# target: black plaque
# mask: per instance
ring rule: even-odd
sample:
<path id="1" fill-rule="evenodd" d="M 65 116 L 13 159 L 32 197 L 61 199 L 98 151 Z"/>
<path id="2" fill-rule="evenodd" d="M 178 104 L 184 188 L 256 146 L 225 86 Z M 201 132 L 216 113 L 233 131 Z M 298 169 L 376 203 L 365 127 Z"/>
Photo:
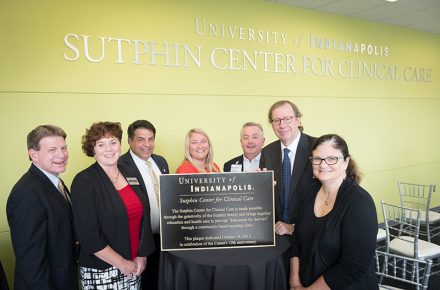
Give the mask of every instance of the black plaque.
<path id="1" fill-rule="evenodd" d="M 273 171 L 264 171 L 260 172 L 236 173 L 182 174 L 160 175 L 161 245 L 162 250 L 175 250 L 238 247 L 258 247 L 275 245 L 274 218 Z"/>

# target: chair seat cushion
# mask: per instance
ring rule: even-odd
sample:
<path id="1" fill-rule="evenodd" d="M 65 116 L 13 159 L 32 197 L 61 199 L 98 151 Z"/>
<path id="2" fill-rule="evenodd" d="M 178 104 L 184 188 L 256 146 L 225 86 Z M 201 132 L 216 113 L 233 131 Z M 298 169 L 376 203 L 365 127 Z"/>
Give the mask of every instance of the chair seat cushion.
<path id="1" fill-rule="evenodd" d="M 429 222 L 430 224 L 435 223 L 440 221 L 440 213 L 433 211 L 429 211 Z M 420 217 L 421 223 L 426 223 L 427 218 L 426 213 L 426 211 L 421 211 L 421 215 Z M 416 220 L 417 218 L 417 212 L 413 211 L 411 213 L 411 218 L 412 220 Z"/>
<path id="2" fill-rule="evenodd" d="M 379 289 L 382 290 L 406 290 L 404 289 L 395 287 L 386 285 L 379 285 Z"/>
<path id="3" fill-rule="evenodd" d="M 382 241 L 386 239 L 386 230 L 385 230 L 381 228 L 378 229 L 377 238 L 377 242 L 378 242 Z"/>
<path id="4" fill-rule="evenodd" d="M 440 213 L 433 211 L 429 211 L 429 220 L 430 224 L 433 223 L 439 222 L 440 220 Z M 422 221 L 426 220 L 426 215 L 424 215 L 425 216 L 421 219 Z"/>
<path id="5" fill-rule="evenodd" d="M 393 239 L 390 243 L 389 247 L 391 252 L 405 256 L 410 257 L 414 257 L 414 237 L 405 236 L 401 236 L 401 237 Z M 418 239 L 418 258 L 425 260 L 434 258 L 440 256 L 440 246 L 423 240 Z"/>

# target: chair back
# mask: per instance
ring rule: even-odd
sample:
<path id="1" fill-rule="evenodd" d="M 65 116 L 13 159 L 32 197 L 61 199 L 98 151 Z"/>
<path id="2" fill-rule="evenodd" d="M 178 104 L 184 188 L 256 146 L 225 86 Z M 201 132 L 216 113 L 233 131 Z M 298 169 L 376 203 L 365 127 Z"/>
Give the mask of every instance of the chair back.
<path id="1" fill-rule="evenodd" d="M 431 196 L 434 191 L 435 193 L 435 185 L 431 184 L 428 185 L 411 183 L 401 182 L 399 179 L 398 185 L 401 203 L 401 206 L 404 207 L 420 209 L 423 211 L 428 212 L 430 208 Z"/>
<path id="2" fill-rule="evenodd" d="M 421 229 L 421 233 L 423 237 L 426 235 L 428 242 L 431 242 L 431 238 L 440 235 L 440 213 L 430 210 L 431 206 L 431 197 L 433 192 L 435 192 L 436 188 L 434 184 L 427 185 L 421 184 L 409 183 L 398 181 L 398 185 L 401 203 L 402 207 L 406 207 L 420 209 L 422 210 L 421 223 L 422 227 Z"/>
<path id="3" fill-rule="evenodd" d="M 410 284 L 411 285 L 415 286 L 417 290 L 428 289 L 428 285 L 430 274 L 431 274 L 432 260 L 421 260 L 402 256 L 376 250 L 375 257 L 376 273 L 379 277 L 381 289 L 397 289 L 392 287 L 388 288 L 384 283 L 384 278 L 386 282 L 390 279 L 401 282 L 399 284 L 405 284 L 405 289 L 409 289 Z"/>
<path id="4" fill-rule="evenodd" d="M 419 233 L 420 229 L 421 213 L 421 209 L 413 209 L 391 204 L 381 201 L 382 208 L 386 233 L 386 253 L 391 251 L 397 254 L 417 259 L 419 258 L 418 251 Z"/>

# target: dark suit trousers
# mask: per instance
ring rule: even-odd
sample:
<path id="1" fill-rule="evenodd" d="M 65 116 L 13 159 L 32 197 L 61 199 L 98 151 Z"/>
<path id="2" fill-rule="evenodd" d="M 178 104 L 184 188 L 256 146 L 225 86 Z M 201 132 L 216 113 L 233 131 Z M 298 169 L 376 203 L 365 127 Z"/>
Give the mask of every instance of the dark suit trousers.
<path id="1" fill-rule="evenodd" d="M 1 262 L 0 263 L 0 289 L 3 290 L 9 290 L 9 288 L 4 271 Z"/>
<path id="2" fill-rule="evenodd" d="M 158 290 L 159 271 L 160 251 L 160 238 L 159 234 L 153 234 L 155 245 L 155 250 L 147 259 L 147 265 L 146 270 L 142 273 L 141 278 L 141 284 L 143 290 Z"/>

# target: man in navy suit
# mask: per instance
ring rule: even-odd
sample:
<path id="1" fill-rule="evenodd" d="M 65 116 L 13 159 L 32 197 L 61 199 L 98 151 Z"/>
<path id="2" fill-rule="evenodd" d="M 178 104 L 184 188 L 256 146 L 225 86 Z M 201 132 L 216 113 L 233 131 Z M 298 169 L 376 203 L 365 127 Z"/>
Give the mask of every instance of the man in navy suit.
<path id="1" fill-rule="evenodd" d="M 142 188 L 148 197 L 150 205 L 151 226 L 155 242 L 156 250 L 152 255 L 148 257 L 146 270 L 142 273 L 142 280 L 141 284 L 143 289 L 158 289 L 160 246 L 159 225 L 160 225 L 158 177 L 162 174 L 169 174 L 169 169 L 168 164 L 164 157 L 154 154 L 156 129 L 149 121 L 143 120 L 138 120 L 129 125 L 127 132 L 130 149 L 127 153 L 123 154 L 119 159 L 119 163 L 129 166 L 136 173 L 136 177 L 140 183 Z"/>
<path id="2" fill-rule="evenodd" d="M 275 103 L 271 106 L 268 116 L 269 121 L 278 140 L 264 147 L 262 151 L 262 156 L 260 162 L 260 168 L 274 171 L 274 177 L 276 182 L 275 189 L 275 215 L 276 221 L 275 230 L 278 235 L 293 234 L 295 216 L 296 212 L 295 207 L 300 206 L 295 203 L 295 193 L 300 184 L 306 184 L 313 181 L 313 177 L 312 168 L 309 159 L 311 153 L 311 149 L 316 138 L 302 133 L 301 119 L 302 115 L 297 106 L 293 103 L 287 100 L 283 100 Z M 284 152 L 288 152 L 290 172 L 283 172 Z M 287 183 L 289 183 L 288 192 L 284 192 L 284 180 L 289 179 Z"/>
<path id="3" fill-rule="evenodd" d="M 13 188 L 8 199 L 6 207 L 7 216 L 10 229 L 12 244 L 16 257 L 14 290 L 71 290 L 78 289 L 77 246 L 68 190 L 58 175 L 65 171 L 68 159 L 68 152 L 65 140 L 66 134 L 61 128 L 51 125 L 44 125 L 37 127 L 28 134 L 27 143 L 29 158 L 32 162 L 30 169 L 20 179 Z"/>
<path id="4" fill-rule="evenodd" d="M 243 150 L 243 154 L 232 159 L 225 163 L 224 165 L 223 172 L 228 172 L 256 171 L 259 167 L 261 152 L 265 140 L 262 126 L 258 123 L 252 122 L 248 122 L 243 125 L 240 134 L 240 140 L 241 146 Z"/>

